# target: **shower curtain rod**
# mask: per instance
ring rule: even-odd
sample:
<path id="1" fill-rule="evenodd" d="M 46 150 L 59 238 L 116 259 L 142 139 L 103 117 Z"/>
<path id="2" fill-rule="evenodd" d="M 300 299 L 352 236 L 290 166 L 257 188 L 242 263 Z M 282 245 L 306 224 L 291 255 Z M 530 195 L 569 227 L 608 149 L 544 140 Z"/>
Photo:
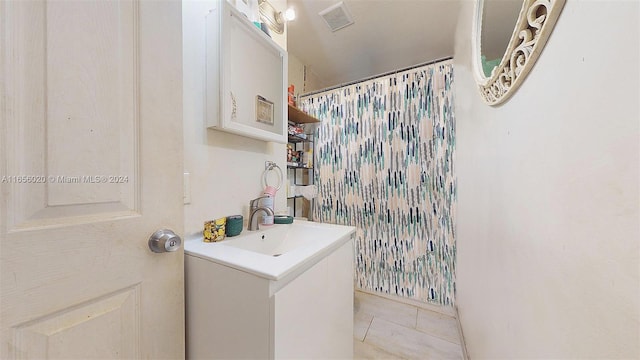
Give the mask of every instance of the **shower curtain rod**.
<path id="1" fill-rule="evenodd" d="M 299 97 L 304 97 L 314 95 L 316 94 L 333 90 L 343 87 L 366 81 L 385 76 L 409 70 L 416 68 L 433 64 L 453 59 L 453 56 L 442 58 L 422 63 L 391 71 L 379 74 L 361 79 L 344 83 L 319 90 L 299 95 Z"/>

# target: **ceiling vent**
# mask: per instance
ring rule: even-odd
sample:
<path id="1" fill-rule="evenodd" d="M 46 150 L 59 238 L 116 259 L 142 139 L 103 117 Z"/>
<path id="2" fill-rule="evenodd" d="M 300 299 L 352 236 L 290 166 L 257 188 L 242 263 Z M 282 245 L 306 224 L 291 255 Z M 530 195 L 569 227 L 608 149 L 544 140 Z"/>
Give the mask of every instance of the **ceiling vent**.
<path id="1" fill-rule="evenodd" d="M 325 21 L 331 30 L 334 32 L 345 27 L 354 23 L 352 18 L 344 3 L 340 2 L 320 12 L 319 14 Z"/>

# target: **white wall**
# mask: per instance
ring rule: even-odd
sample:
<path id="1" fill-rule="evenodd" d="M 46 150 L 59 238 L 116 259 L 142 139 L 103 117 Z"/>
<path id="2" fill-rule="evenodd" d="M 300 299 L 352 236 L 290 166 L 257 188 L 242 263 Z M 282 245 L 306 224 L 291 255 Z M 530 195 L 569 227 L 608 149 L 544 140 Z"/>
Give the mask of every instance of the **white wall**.
<path id="1" fill-rule="evenodd" d="M 204 118 L 205 64 L 205 37 L 204 18 L 213 1 L 183 1 L 183 33 L 184 139 L 184 171 L 190 173 L 191 204 L 185 206 L 185 234 L 189 235 L 202 231 L 204 221 L 235 214 L 243 214 L 247 218 L 249 200 L 260 195 L 263 188 L 261 181 L 265 160 L 276 161 L 282 169 L 286 170 L 286 144 L 276 144 L 206 129 Z M 287 213 L 284 184 L 276 196 L 276 212 Z M 286 33 L 280 36 L 272 35 L 278 44 L 286 49 Z M 287 1 L 271 1 L 274 6 L 283 9 Z"/>
<path id="2" fill-rule="evenodd" d="M 455 53 L 458 193 L 457 260 L 457 303 L 470 358 L 640 358 L 639 198 L 640 40 L 639 36 L 640 10 L 638 1 L 575 1 L 569 0 L 544 51 L 523 85 L 507 103 L 495 108 L 484 105 L 477 92 L 472 74 L 470 54 L 473 4 L 465 1 L 459 22 Z"/>
<path id="3" fill-rule="evenodd" d="M 304 91 L 304 77 L 305 67 L 299 59 L 294 54 L 288 53 L 288 84 L 293 84 L 295 88 L 294 95 L 302 94 Z"/>
<path id="4" fill-rule="evenodd" d="M 328 87 L 327 82 L 314 72 L 313 69 L 308 66 L 305 69 L 305 81 L 304 92 L 306 93 L 323 89 Z"/>
<path id="5" fill-rule="evenodd" d="M 298 57 L 289 53 L 288 59 L 289 61 L 288 65 L 289 69 L 288 68 L 289 79 L 288 84 L 295 84 L 295 94 L 299 95 L 323 89 L 327 87 L 326 83 L 308 66 L 302 63 Z"/>

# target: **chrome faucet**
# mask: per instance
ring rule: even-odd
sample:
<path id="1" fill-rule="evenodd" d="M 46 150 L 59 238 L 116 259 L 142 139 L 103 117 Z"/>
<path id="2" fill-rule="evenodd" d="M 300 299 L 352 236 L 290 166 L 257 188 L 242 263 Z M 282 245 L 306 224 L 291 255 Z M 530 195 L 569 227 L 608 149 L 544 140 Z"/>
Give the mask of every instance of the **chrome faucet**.
<path id="1" fill-rule="evenodd" d="M 259 201 L 262 199 L 270 197 L 266 195 L 264 195 L 250 201 L 250 212 L 251 212 L 257 208 L 259 207 Z"/>
<path id="2" fill-rule="evenodd" d="M 254 220 L 255 214 L 260 211 L 264 212 L 267 216 L 274 216 L 274 212 L 268 207 L 255 207 L 257 208 L 252 208 L 250 213 L 247 230 L 251 231 L 255 230 L 259 230 L 259 226 L 257 220 Z"/>

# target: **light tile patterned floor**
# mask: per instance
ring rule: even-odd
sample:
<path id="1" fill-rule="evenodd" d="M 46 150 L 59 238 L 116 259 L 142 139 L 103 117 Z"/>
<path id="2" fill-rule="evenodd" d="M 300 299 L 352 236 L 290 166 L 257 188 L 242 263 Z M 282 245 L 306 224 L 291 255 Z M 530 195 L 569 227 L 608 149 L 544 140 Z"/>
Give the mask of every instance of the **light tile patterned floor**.
<path id="1" fill-rule="evenodd" d="M 354 359 L 463 359 L 463 354 L 455 318 L 447 315 L 362 292 L 355 291 L 354 320 Z"/>

